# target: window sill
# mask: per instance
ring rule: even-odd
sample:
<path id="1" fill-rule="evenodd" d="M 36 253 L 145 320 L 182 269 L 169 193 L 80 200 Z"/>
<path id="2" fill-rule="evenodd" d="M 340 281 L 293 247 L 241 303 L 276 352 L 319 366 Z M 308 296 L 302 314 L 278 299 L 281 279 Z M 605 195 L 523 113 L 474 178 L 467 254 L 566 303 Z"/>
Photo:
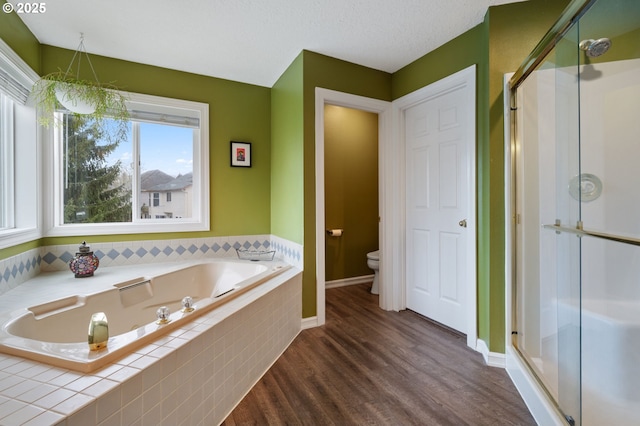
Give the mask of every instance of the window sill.
<path id="1" fill-rule="evenodd" d="M 0 249 L 8 248 L 14 246 L 32 241 L 43 237 L 39 229 L 34 227 L 35 228 L 8 229 L 0 231 Z"/>
<path id="2" fill-rule="evenodd" d="M 135 234 L 158 233 L 193 232 L 210 230 L 209 223 L 197 222 L 184 222 L 166 223 L 170 220 L 160 220 L 147 223 L 100 224 L 64 225 L 56 226 L 50 229 L 46 233 L 46 237 L 69 236 L 111 235 L 120 234 Z"/>

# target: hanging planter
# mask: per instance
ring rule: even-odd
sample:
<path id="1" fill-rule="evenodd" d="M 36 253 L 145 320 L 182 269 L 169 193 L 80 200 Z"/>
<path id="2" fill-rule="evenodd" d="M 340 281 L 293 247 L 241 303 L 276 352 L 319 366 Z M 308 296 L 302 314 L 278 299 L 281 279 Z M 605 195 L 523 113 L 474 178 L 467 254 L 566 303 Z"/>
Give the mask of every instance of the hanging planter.
<path id="1" fill-rule="evenodd" d="M 129 112 L 127 108 L 125 96 L 120 93 L 115 86 L 102 84 L 99 81 L 84 46 L 82 35 L 81 41 L 66 71 L 59 71 L 44 76 L 34 84 L 32 95 L 41 112 L 39 116 L 39 123 L 47 127 L 54 123 L 54 112 L 65 109 L 71 113 L 88 117 L 100 124 L 106 119 L 113 119 L 121 126 L 126 126 L 129 118 Z M 79 78 L 82 54 L 84 54 L 96 81 L 83 80 Z M 71 73 L 77 58 L 75 76 Z"/>
<path id="2" fill-rule="evenodd" d="M 96 110 L 96 102 L 88 101 L 83 100 L 81 97 L 75 95 L 74 90 L 75 86 L 70 84 L 63 87 L 62 82 L 55 85 L 56 96 L 57 100 L 66 108 L 72 112 L 79 114 L 93 114 Z"/>
<path id="3" fill-rule="evenodd" d="M 100 122 L 106 118 L 127 121 L 129 117 L 129 112 L 126 105 L 126 98 L 113 87 L 106 87 L 100 83 L 83 80 L 79 80 L 74 77 L 70 77 L 65 73 L 59 72 L 46 75 L 36 82 L 32 93 L 37 104 L 41 110 L 40 123 L 47 126 L 53 123 L 53 113 L 62 107 L 75 114 L 88 115 Z"/>

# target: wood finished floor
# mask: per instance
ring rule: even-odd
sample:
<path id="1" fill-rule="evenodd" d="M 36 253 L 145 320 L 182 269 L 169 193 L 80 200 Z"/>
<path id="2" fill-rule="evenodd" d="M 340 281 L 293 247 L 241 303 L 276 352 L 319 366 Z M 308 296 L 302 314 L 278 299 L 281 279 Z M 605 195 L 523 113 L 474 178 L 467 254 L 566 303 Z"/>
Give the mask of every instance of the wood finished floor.
<path id="1" fill-rule="evenodd" d="M 486 366 L 481 355 L 466 346 L 466 337 L 436 324 L 411 311 L 387 312 L 378 308 L 378 296 L 369 294 L 370 285 L 365 284 L 326 290 L 326 322 L 324 326 L 302 331 L 287 350 L 226 419 L 224 426 L 245 425 L 536 425 L 534 420 L 504 370 Z"/>

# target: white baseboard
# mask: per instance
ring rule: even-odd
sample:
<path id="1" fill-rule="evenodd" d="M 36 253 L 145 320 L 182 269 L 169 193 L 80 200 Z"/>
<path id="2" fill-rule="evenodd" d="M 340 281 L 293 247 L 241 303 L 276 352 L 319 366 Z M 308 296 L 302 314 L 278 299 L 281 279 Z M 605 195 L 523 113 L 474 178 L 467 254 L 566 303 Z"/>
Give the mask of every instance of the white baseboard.
<path id="1" fill-rule="evenodd" d="M 506 360 L 507 362 L 506 370 L 512 381 L 535 420 L 537 424 L 541 425 L 566 426 L 567 423 L 555 407 L 554 403 L 550 399 L 534 378 L 530 374 L 528 369 L 517 356 L 511 348 L 507 348 Z"/>
<path id="2" fill-rule="evenodd" d="M 357 277 L 353 277 L 344 279 L 328 281 L 325 284 L 325 289 L 341 287 L 360 284 L 369 283 L 373 281 L 374 275 L 369 275 Z"/>
<path id="3" fill-rule="evenodd" d="M 318 325 L 318 320 L 317 316 L 313 316 L 315 317 L 302 318 L 301 327 L 302 330 L 317 327 Z"/>
<path id="4" fill-rule="evenodd" d="M 506 358 L 505 354 L 490 352 L 488 346 L 484 340 L 478 339 L 476 345 L 476 351 L 480 352 L 483 356 L 485 363 L 489 366 L 499 368 L 506 368 Z"/>

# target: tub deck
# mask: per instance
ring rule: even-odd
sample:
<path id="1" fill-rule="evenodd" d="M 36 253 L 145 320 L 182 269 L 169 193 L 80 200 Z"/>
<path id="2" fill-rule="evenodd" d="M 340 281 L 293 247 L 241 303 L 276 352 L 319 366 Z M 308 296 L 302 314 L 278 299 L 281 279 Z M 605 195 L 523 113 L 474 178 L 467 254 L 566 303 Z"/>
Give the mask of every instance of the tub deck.
<path id="1" fill-rule="evenodd" d="M 105 268 L 97 271 L 95 277 L 79 280 L 67 272 L 45 273 L 25 283 L 2 298 L 0 305 L 0 351 L 53 365 L 86 373 L 101 368 L 237 297 L 287 270 L 289 265 L 278 262 L 254 262 L 235 260 L 208 259 L 198 261 Z M 107 347 L 98 351 L 88 350 L 87 333 L 90 318 L 94 312 L 105 312 L 110 320 L 110 336 Z M 159 325 L 155 323 L 155 310 L 162 305 L 171 308 L 171 322 Z M 180 312 L 180 302 L 184 296 L 191 296 L 197 302 L 194 312 Z"/>

